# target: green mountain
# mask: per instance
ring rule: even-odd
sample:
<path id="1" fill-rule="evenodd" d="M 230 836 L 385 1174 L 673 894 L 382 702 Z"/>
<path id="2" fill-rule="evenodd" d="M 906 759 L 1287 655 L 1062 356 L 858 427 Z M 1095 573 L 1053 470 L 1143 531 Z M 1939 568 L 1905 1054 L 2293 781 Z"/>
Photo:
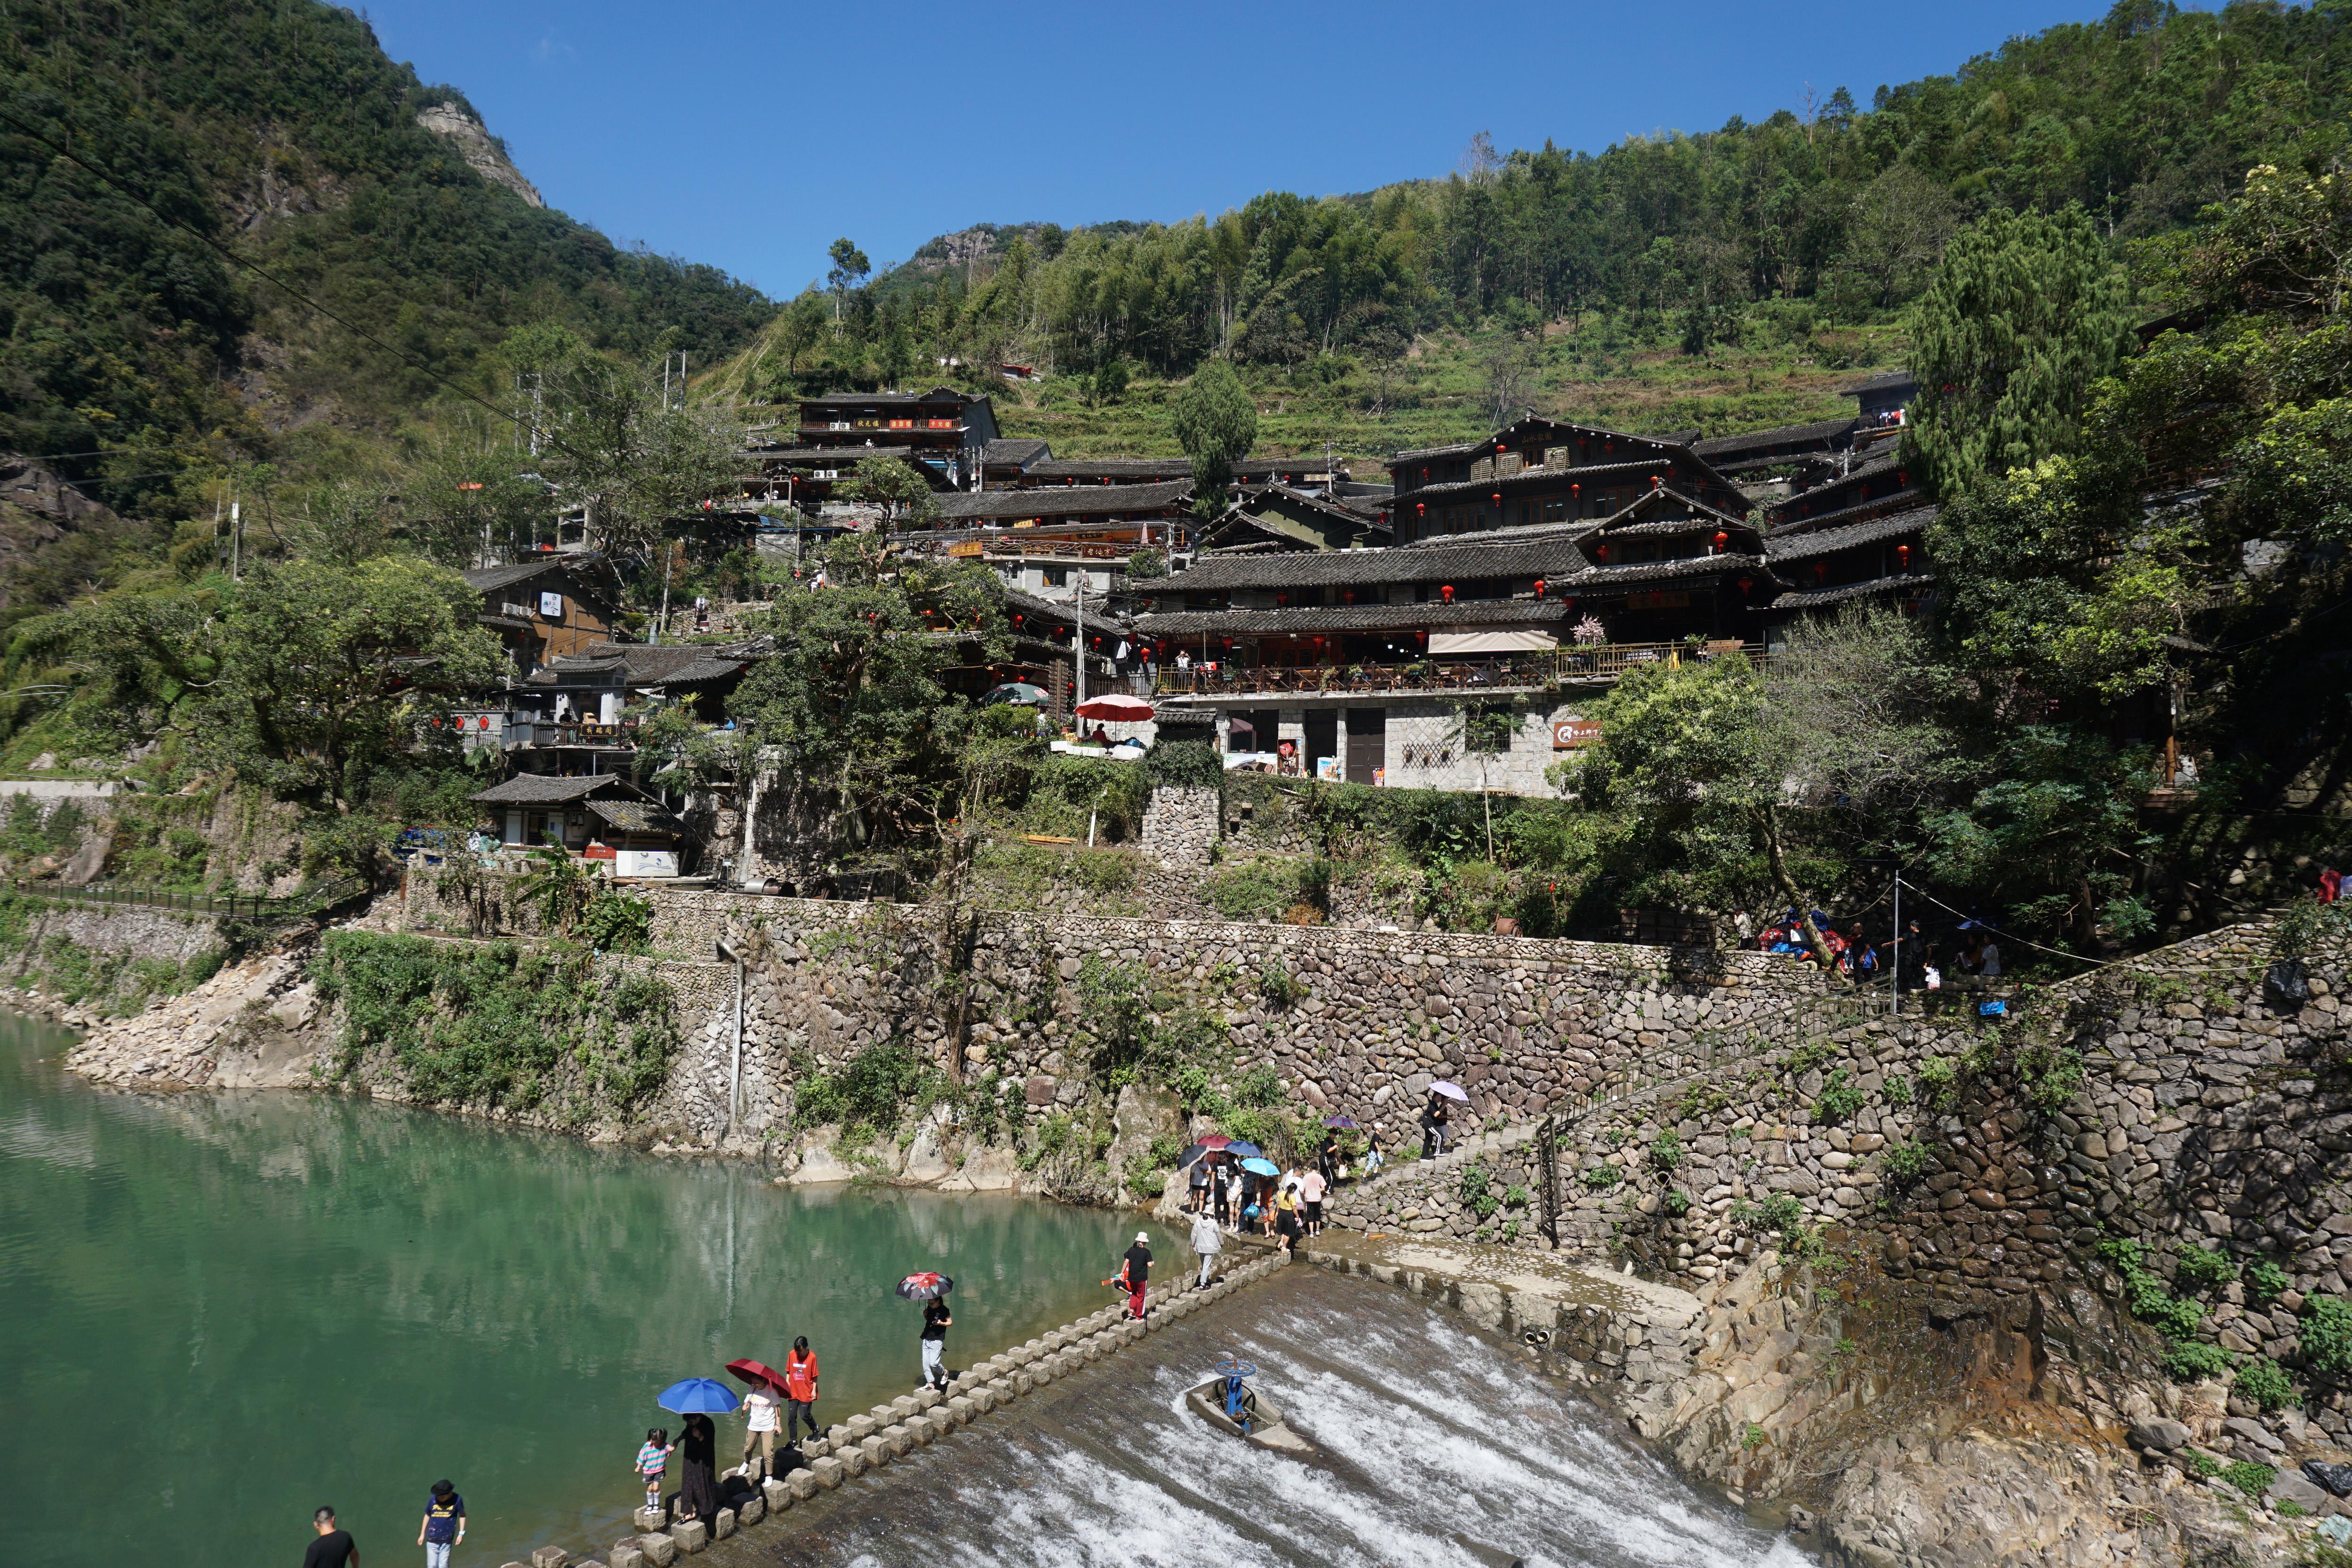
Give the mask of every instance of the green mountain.
<path id="1" fill-rule="evenodd" d="M 593 345 L 633 356 L 658 353 L 669 341 L 716 355 L 748 343 L 772 312 L 759 291 L 710 268 L 618 248 L 596 231 L 542 206 L 457 89 L 427 84 L 384 55 L 363 19 L 312 0 L 140 0 L 99 13 L 66 0 L 22 0 L 0 20 L 0 449 L 37 458 L 122 514 L 159 526 L 200 506 L 189 470 L 251 460 L 312 465 L 372 445 L 454 383 L 512 402 L 488 355 L 519 324 L 557 321 Z M 257 263 L 285 287 L 265 281 L 229 258 Z"/>

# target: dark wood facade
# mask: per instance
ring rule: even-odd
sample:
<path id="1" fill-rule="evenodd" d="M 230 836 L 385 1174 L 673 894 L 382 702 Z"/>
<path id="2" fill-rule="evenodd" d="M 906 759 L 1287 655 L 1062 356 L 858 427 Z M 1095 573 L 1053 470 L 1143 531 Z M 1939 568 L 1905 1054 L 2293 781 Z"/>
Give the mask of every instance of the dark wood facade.
<path id="1" fill-rule="evenodd" d="M 1529 416 L 1480 442 L 1399 452 L 1389 463 L 1394 487 L 1391 513 L 1395 543 L 1402 544 L 1496 529 L 1592 521 L 1612 516 L 1650 489 L 1667 488 L 1721 512 L 1741 513 L 1748 504 L 1735 486 L 1683 444 Z"/>

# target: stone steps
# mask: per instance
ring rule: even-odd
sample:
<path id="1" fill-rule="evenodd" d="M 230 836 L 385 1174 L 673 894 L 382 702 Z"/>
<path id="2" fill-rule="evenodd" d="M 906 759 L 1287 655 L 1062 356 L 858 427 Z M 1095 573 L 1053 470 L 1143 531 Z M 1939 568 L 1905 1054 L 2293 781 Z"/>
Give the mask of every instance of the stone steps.
<path id="1" fill-rule="evenodd" d="M 1102 1309 L 998 1354 L 958 1375 L 944 1393 L 927 1388 L 878 1405 L 830 1428 L 825 1436 L 801 1446 L 809 1464 L 760 1482 L 761 1494 L 740 1510 L 721 1510 L 715 1533 L 694 1519 L 672 1525 L 649 1529 L 615 1543 L 604 1562 L 572 1563 L 560 1548 L 541 1548 L 530 1568 L 669 1568 L 679 1553 L 698 1553 L 717 1539 L 778 1515 L 945 1437 L 958 1428 L 1213 1304 L 1286 1265 L 1291 1255 L 1276 1252 L 1243 1261 L 1229 1252 L 1220 1258 L 1225 1266 L 1206 1289 L 1193 1289 L 1191 1274 L 1150 1287 L 1142 1321 L 1125 1319 L 1123 1304 Z"/>

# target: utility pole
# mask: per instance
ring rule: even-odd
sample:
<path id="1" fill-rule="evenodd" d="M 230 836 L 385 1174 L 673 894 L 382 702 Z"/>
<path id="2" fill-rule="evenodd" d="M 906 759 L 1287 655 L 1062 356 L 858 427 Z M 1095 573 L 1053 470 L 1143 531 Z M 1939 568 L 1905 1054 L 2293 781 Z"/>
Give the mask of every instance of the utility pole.
<path id="1" fill-rule="evenodd" d="M 1074 646 L 1076 697 L 1072 718 L 1076 721 L 1076 707 L 1083 706 L 1086 700 L 1085 641 L 1083 619 L 1083 603 L 1086 582 L 1086 574 L 1082 562 L 1077 570 L 1077 584 L 1074 628 Z M 1083 733 L 1082 724 L 1078 732 Z"/>

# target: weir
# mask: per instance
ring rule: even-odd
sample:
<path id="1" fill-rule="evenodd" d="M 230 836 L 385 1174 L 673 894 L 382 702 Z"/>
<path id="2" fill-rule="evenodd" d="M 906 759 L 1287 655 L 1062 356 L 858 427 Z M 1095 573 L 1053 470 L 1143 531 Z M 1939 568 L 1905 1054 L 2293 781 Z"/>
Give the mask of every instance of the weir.
<path id="1" fill-rule="evenodd" d="M 1219 1308 L 1171 1321 L 1125 1352 L 1086 1366 L 951 1437 L 894 1459 L 886 1474 L 801 1501 L 785 1520 L 712 1546 L 713 1568 L 928 1562 L 1187 1566 L 1225 1562 L 1483 1568 L 1517 1562 L 1612 1568 L 1795 1565 L 1810 1560 L 1732 1504 L 1680 1482 L 1605 1413 L 1505 1341 L 1414 1299 L 1300 1261 Z M 1258 1384 L 1317 1452 L 1277 1456 L 1214 1432 L 1183 1406 L 1183 1395 L 1228 1352 L 1255 1363 Z"/>

